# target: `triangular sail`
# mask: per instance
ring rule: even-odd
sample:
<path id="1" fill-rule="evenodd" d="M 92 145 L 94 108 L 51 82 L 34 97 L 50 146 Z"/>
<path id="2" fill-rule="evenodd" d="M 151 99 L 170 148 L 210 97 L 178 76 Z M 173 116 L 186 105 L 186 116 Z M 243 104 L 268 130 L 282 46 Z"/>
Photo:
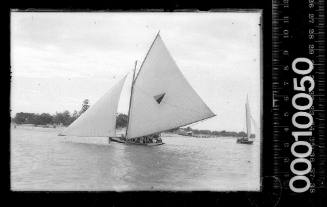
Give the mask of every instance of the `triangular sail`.
<path id="1" fill-rule="evenodd" d="M 251 135 L 251 117 L 249 105 L 248 101 L 248 97 L 247 96 L 246 105 L 245 103 L 246 117 L 246 122 L 247 134 L 247 138 L 249 139 Z"/>
<path id="2" fill-rule="evenodd" d="M 159 34 L 158 33 L 145 59 L 135 80 L 133 94 L 131 101 L 131 106 L 127 134 L 127 138 L 131 138 L 143 136 L 171 129 L 189 124 L 211 117 L 215 115 L 202 100 L 186 80 L 166 48 Z"/>
<path id="3" fill-rule="evenodd" d="M 126 76 L 115 85 L 103 96 L 77 119 L 68 127 L 60 135 L 80 136 L 97 137 L 102 137 L 115 136 L 116 120 L 116 115 L 118 103 L 122 88 L 124 84 Z"/>

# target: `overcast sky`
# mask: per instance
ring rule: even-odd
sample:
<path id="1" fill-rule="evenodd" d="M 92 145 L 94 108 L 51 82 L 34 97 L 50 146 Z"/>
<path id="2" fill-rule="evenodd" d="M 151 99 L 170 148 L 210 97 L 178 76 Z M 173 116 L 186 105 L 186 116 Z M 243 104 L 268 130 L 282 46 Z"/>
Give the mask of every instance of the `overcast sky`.
<path id="1" fill-rule="evenodd" d="M 127 113 L 131 75 L 135 60 L 138 60 L 139 66 L 158 31 L 179 68 L 196 91 L 217 116 L 213 118 L 191 125 L 192 128 L 216 130 L 227 130 L 240 131 L 245 130 L 245 100 L 248 93 L 251 112 L 257 124 L 259 124 L 260 104 L 260 12 L 225 12 L 203 13 L 17 13 L 13 12 L 11 16 L 11 68 L 12 72 L 11 97 L 11 104 L 12 116 L 17 112 L 50 113 L 79 110 L 84 99 L 88 98 L 92 104 L 102 96 L 105 92 L 125 75 L 129 73 L 128 79 L 123 89 L 119 105 L 118 111 Z"/>

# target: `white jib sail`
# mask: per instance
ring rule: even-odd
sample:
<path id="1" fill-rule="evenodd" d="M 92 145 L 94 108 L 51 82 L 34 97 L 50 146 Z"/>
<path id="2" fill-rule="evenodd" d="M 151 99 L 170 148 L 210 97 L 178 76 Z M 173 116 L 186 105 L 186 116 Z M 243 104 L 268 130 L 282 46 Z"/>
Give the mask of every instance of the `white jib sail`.
<path id="1" fill-rule="evenodd" d="M 246 105 L 245 103 L 246 115 L 246 124 L 247 134 L 247 138 L 249 139 L 251 135 L 251 117 L 249 105 L 248 101 L 248 97 L 247 96 Z"/>
<path id="2" fill-rule="evenodd" d="M 161 38 L 158 34 L 151 47 L 141 67 L 138 75 L 135 80 L 133 96 L 132 96 L 130 113 L 127 134 L 127 138 L 133 138 L 147 135 L 171 129 L 189 124 L 211 117 L 215 115 L 203 101 L 186 80 L 166 48 Z"/>
<path id="3" fill-rule="evenodd" d="M 126 78 L 126 76 L 115 85 L 103 96 L 77 119 L 68 127 L 61 133 L 62 135 L 77 136 L 102 137 L 115 136 L 116 118 L 117 107 L 121 92 L 123 86 Z"/>

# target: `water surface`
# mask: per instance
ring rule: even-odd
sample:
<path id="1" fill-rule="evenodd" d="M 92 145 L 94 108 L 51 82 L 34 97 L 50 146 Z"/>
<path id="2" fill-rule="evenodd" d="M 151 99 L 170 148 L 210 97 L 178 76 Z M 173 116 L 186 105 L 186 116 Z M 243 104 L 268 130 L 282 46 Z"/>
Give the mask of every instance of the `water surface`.
<path id="1" fill-rule="evenodd" d="M 235 138 L 197 138 L 174 135 L 162 137 L 164 145 L 151 147 L 131 145 L 116 143 L 107 144 L 107 138 L 85 138 L 56 136 L 60 130 L 56 129 L 19 126 L 11 129 L 11 186 L 13 190 L 94 190 L 98 191 L 147 190 L 253 190 L 259 190 L 259 165 L 260 147 L 258 138 L 254 145 L 237 144 Z"/>

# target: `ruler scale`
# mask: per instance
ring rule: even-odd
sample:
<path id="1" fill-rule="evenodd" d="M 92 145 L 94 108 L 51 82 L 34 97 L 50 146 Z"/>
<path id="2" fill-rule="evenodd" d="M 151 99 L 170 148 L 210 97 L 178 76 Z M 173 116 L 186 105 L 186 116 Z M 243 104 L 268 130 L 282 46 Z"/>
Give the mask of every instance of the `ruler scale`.
<path id="1" fill-rule="evenodd" d="M 282 188 L 291 193 L 316 193 L 317 189 L 326 189 L 326 132 L 325 125 L 326 90 L 325 92 L 326 82 L 325 73 L 326 68 L 325 61 L 325 4 L 324 0 L 273 0 L 272 13 L 272 108 L 273 153 L 273 174 L 281 180 Z M 273 187 L 281 187 L 277 185 Z"/>

